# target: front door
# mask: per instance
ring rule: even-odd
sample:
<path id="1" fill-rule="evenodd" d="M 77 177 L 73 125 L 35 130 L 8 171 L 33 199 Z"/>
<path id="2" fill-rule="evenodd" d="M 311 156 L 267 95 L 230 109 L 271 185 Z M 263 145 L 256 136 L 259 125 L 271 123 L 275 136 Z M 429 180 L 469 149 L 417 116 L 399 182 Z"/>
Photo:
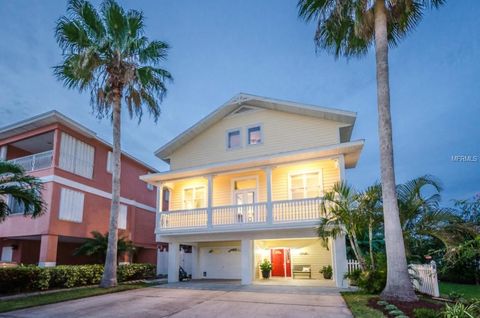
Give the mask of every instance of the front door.
<path id="1" fill-rule="evenodd" d="M 271 250 L 272 270 L 272 276 L 277 276 L 284 277 L 285 275 L 285 256 L 284 249 L 273 249 Z"/>

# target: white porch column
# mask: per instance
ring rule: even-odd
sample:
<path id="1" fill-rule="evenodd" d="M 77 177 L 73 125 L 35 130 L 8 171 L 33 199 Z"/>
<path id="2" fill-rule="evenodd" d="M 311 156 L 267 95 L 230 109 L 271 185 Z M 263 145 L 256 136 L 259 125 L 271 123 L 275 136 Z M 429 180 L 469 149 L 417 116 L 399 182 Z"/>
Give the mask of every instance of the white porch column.
<path id="1" fill-rule="evenodd" d="M 267 224 L 272 224 L 273 222 L 273 215 L 272 194 L 272 168 L 269 166 L 264 169 L 266 176 L 266 181 L 267 201 L 267 206 L 266 204 L 267 210 L 267 215 L 266 220 Z"/>
<path id="2" fill-rule="evenodd" d="M 344 235 L 340 235 L 335 239 L 332 240 L 332 247 L 333 271 L 335 283 L 337 287 L 348 287 L 348 280 L 343 277 L 348 272 L 347 263 L 346 244 L 346 240 Z"/>
<path id="3" fill-rule="evenodd" d="M 157 186 L 157 204 L 156 202 L 157 208 L 155 230 L 156 234 L 159 229 L 160 231 L 160 215 L 163 209 L 163 183 L 158 183 Z"/>
<path id="4" fill-rule="evenodd" d="M 201 277 L 200 273 L 199 255 L 199 249 L 197 245 L 193 245 L 192 243 L 192 279 L 200 279 Z"/>
<path id="5" fill-rule="evenodd" d="M 254 251 L 253 244 L 253 240 L 249 239 L 243 239 L 241 242 L 241 269 L 242 273 L 241 278 L 241 284 L 246 285 L 251 284 L 253 280 L 253 259 L 254 259 L 253 255 Z"/>
<path id="6" fill-rule="evenodd" d="M 208 175 L 207 178 L 207 190 L 208 194 L 207 201 L 207 226 L 208 228 L 212 228 L 212 224 L 213 224 L 212 219 L 212 215 L 213 195 L 213 175 Z"/>
<path id="7" fill-rule="evenodd" d="M 168 256 L 168 282 L 171 283 L 178 282 L 179 280 L 180 253 L 179 250 L 180 244 L 176 242 L 171 242 L 173 243 L 169 243 Z"/>
<path id="8" fill-rule="evenodd" d="M 340 170 L 340 177 L 341 181 L 345 181 L 346 180 L 345 171 L 345 163 L 344 156 L 342 153 L 338 158 L 338 167 Z"/>
<path id="9" fill-rule="evenodd" d="M 7 156 L 7 146 L 5 145 L 0 147 L 0 160 L 6 160 Z"/>

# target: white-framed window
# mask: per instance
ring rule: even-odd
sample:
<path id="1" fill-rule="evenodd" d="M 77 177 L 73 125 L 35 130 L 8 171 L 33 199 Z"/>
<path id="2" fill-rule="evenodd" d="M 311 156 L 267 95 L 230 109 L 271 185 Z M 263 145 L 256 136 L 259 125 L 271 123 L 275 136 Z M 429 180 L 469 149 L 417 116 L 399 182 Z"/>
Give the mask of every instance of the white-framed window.
<path id="1" fill-rule="evenodd" d="M 128 206 L 126 205 L 120 204 L 118 219 L 118 229 L 123 229 L 123 230 L 127 229 L 128 208 Z"/>
<path id="2" fill-rule="evenodd" d="M 59 164 L 60 168 L 73 173 L 90 179 L 93 177 L 94 157 L 94 147 L 73 137 L 66 133 L 62 132 L 61 136 L 60 155 L 60 159 Z"/>
<path id="3" fill-rule="evenodd" d="M 243 146 L 242 145 L 241 129 L 233 129 L 226 132 L 226 145 L 227 149 L 235 149 L 240 148 Z"/>
<path id="4" fill-rule="evenodd" d="M 76 222 L 81 223 L 83 219 L 84 199 L 84 193 L 76 191 L 66 188 L 61 188 L 60 203 L 59 212 L 59 216 L 58 216 L 60 220 Z"/>
<path id="5" fill-rule="evenodd" d="M 322 171 L 311 171 L 311 172 L 292 174 L 289 175 L 289 196 L 291 200 L 300 199 L 320 197 L 323 193 Z"/>
<path id="6" fill-rule="evenodd" d="M 205 186 L 196 186 L 198 187 L 194 187 L 184 188 L 183 195 L 183 201 L 184 207 L 185 209 L 189 209 L 204 208 L 206 205 L 206 190 Z"/>
<path id="7" fill-rule="evenodd" d="M 256 145 L 261 144 L 263 143 L 263 139 L 262 126 L 260 125 L 255 125 L 253 126 L 247 127 L 247 145 Z"/>
<path id="8" fill-rule="evenodd" d="M 108 173 L 112 173 L 113 171 L 113 153 L 112 151 L 108 151 L 107 156 L 106 170 Z"/>

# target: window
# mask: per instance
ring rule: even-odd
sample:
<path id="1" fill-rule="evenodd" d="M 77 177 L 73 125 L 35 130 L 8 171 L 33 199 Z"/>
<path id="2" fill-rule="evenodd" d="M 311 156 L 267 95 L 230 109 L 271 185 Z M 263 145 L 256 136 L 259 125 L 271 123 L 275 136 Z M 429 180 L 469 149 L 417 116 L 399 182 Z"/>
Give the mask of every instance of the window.
<path id="1" fill-rule="evenodd" d="M 206 206 L 206 194 L 205 187 L 203 186 L 198 186 L 200 187 L 185 188 L 184 191 L 184 208 L 187 209 L 191 209 L 202 208 Z"/>
<path id="2" fill-rule="evenodd" d="M 154 185 L 153 185 L 149 183 L 147 183 L 147 188 L 149 191 L 153 191 L 154 189 Z M 152 174 L 152 172 L 147 172 L 147 174 Z"/>
<path id="3" fill-rule="evenodd" d="M 240 129 L 235 129 L 237 130 L 232 130 L 227 132 L 227 148 L 230 149 L 240 148 L 241 146 L 241 134 Z"/>
<path id="4" fill-rule="evenodd" d="M 128 210 L 128 206 L 121 204 L 120 205 L 120 206 L 118 218 L 118 229 L 123 229 L 123 230 L 127 229 L 127 222 Z"/>
<path id="5" fill-rule="evenodd" d="M 290 176 L 290 195 L 291 199 L 296 199 L 313 198 L 321 196 L 323 188 L 321 178 L 321 172 L 309 172 L 311 173 L 296 174 Z"/>
<path id="6" fill-rule="evenodd" d="M 162 211 L 169 211 L 170 205 L 170 190 L 167 188 L 163 188 L 162 201 Z"/>
<path id="7" fill-rule="evenodd" d="M 13 247 L 11 246 L 4 246 L 1 251 L 1 256 L 0 261 L 7 262 L 12 262 L 13 254 Z"/>
<path id="8" fill-rule="evenodd" d="M 66 188 L 62 188 L 61 193 L 59 213 L 59 219 L 62 220 L 76 222 L 81 223 L 83 219 L 84 197 L 84 193 L 71 190 Z"/>
<path id="9" fill-rule="evenodd" d="M 65 170 L 87 178 L 92 178 L 93 174 L 94 158 L 94 147 L 91 146 L 67 134 L 62 132 L 61 138 L 60 153 L 60 160 L 59 164 L 60 168 Z"/>
<path id="10" fill-rule="evenodd" d="M 23 202 L 15 200 L 13 197 L 14 196 L 9 195 L 8 198 L 8 205 L 10 209 L 10 213 L 11 215 L 18 214 L 24 214 L 25 212 L 25 206 L 23 203 Z M 28 214 L 31 211 L 27 211 Z"/>
<path id="11" fill-rule="evenodd" d="M 107 158 L 106 170 L 108 173 L 112 173 L 113 169 L 113 153 L 110 151 L 108 151 Z"/>
<path id="12" fill-rule="evenodd" d="M 247 129 L 247 144 L 250 145 L 254 145 L 263 143 L 262 136 L 261 126 L 256 126 L 248 128 Z"/>

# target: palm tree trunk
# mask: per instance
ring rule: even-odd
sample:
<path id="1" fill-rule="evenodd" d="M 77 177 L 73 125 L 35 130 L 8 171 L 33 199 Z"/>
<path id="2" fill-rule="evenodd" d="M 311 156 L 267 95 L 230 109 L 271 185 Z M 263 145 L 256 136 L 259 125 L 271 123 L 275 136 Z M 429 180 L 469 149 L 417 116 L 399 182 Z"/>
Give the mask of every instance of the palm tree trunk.
<path id="1" fill-rule="evenodd" d="M 404 244 L 399 215 L 398 203 L 397 202 L 393 152 L 392 129 L 390 106 L 389 71 L 388 58 L 387 15 L 385 4 L 385 0 L 376 0 L 374 9 L 375 15 L 375 42 L 376 60 L 378 112 L 379 120 L 378 124 L 380 144 L 381 176 L 385 230 L 385 240 L 387 259 L 387 281 L 386 286 L 381 295 L 383 299 L 391 300 L 412 301 L 418 300 L 417 299 L 408 275 Z"/>
<path id="2" fill-rule="evenodd" d="M 118 230 L 118 219 L 120 200 L 121 156 L 121 95 L 120 90 L 116 89 L 113 91 L 114 99 L 112 115 L 113 129 L 113 154 L 112 189 L 112 197 L 108 238 L 108 244 L 104 270 L 100 286 L 104 288 L 113 287 L 117 285 L 117 252 Z"/>

